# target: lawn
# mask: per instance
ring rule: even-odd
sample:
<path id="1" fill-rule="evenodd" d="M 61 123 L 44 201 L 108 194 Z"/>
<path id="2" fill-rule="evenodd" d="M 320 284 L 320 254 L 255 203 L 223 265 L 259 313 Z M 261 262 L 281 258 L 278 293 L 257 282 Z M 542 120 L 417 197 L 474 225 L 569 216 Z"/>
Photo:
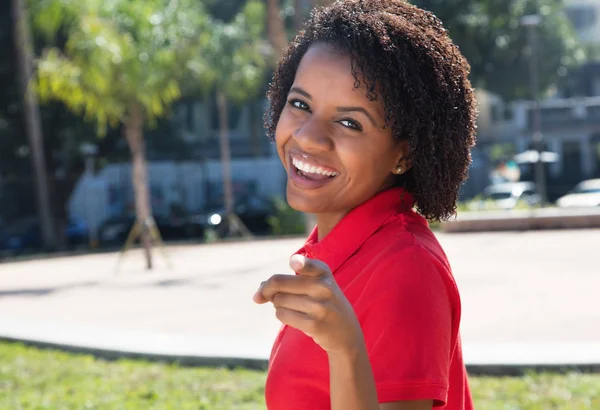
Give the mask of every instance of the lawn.
<path id="1" fill-rule="evenodd" d="M 185 368 L 169 365 L 126 360 L 108 362 L 85 355 L 77 355 L 48 350 L 42 350 L 11 343 L 0 343 L 0 410 L 45 409 L 60 410 L 64 409 L 143 410 L 161 409 L 170 410 L 235 410 L 264 409 L 263 388 L 266 373 L 254 371 L 198 368 Z M 573 374 L 564 375 L 536 374 L 515 378 L 472 377 L 471 382 L 476 410 L 544 410 L 563 409 L 567 410 L 600 409 L 600 374 Z"/>

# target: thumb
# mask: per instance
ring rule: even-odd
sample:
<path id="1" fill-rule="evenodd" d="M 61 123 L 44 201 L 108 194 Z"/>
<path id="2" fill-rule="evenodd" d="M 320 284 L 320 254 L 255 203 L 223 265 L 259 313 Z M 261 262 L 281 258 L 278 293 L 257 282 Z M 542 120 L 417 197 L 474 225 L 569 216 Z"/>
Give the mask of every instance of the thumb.
<path id="1" fill-rule="evenodd" d="M 263 280 L 260 285 L 258 290 L 257 290 L 253 296 L 253 301 L 257 304 L 263 304 L 267 302 L 269 302 L 268 301 L 262 292 L 265 283 Z"/>
<path id="2" fill-rule="evenodd" d="M 323 262 L 319 260 L 307 258 L 303 255 L 295 254 L 290 259 L 290 266 L 294 271 L 300 275 L 307 276 L 317 277 L 331 274 L 329 267 Z"/>

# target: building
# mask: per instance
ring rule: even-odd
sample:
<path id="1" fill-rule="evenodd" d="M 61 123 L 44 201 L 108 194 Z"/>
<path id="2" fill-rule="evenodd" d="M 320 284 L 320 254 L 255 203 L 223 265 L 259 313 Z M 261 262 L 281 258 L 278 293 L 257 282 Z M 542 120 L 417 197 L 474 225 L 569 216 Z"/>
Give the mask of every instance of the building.
<path id="1" fill-rule="evenodd" d="M 559 161 L 547 166 L 549 198 L 554 199 L 563 194 L 583 179 L 600 177 L 600 93 L 598 96 L 549 99 L 540 103 L 540 119 L 545 149 L 559 154 Z M 482 113 L 479 128 L 479 149 L 487 152 L 492 161 L 505 161 L 515 154 L 532 148 L 534 102 L 528 101 L 518 101 L 506 104 L 495 96 L 486 96 L 484 92 L 479 98 Z M 525 178 L 532 178 L 531 169 L 523 169 Z"/>
<path id="2" fill-rule="evenodd" d="M 580 40 L 585 44 L 591 44 L 600 42 L 600 0 L 566 0 L 566 12 L 574 27 Z"/>
<path id="3" fill-rule="evenodd" d="M 546 150 L 559 154 L 559 160 L 555 163 L 547 165 L 547 177 L 549 199 L 554 199 L 568 191 L 581 180 L 600 176 L 600 61 L 592 60 L 570 74 L 568 86 L 560 90 L 551 98 L 541 101 L 540 108 L 541 129 Z M 498 163 L 504 163 L 517 153 L 533 148 L 532 140 L 533 132 L 533 116 L 535 105 L 532 101 L 517 101 L 508 103 L 482 90 L 477 90 L 477 96 L 480 107 L 480 115 L 478 123 L 478 148 L 480 155 L 492 170 Z M 580 41 L 587 47 L 596 47 L 600 52 L 600 0 L 568 0 L 565 11 L 573 25 Z M 533 170 L 531 166 L 525 166 L 521 168 L 521 178 L 533 179 Z"/>
<path id="4" fill-rule="evenodd" d="M 198 212 L 209 206 L 214 206 L 222 202 L 222 164 L 220 160 L 219 123 L 215 104 L 208 99 L 181 101 L 176 104 L 169 128 L 162 134 L 154 132 L 147 139 L 148 169 L 152 209 L 155 215 L 168 216 L 176 209 L 183 209 L 189 212 Z M 281 164 L 274 144 L 266 137 L 262 118 L 266 100 L 250 101 L 240 106 L 230 105 L 228 110 L 232 181 L 235 195 L 255 194 L 266 197 L 281 197 L 285 194 L 286 173 Z M 75 220 L 85 221 L 90 227 L 96 227 L 110 217 L 134 213 L 134 198 L 131 174 L 131 163 L 127 155 L 123 162 L 108 164 L 95 175 L 85 173 L 76 184 L 68 204 L 69 214 Z M 169 146 L 180 145 L 179 149 L 164 150 L 165 145 Z M 93 191 L 94 205 L 90 205 L 89 196 Z M 123 139 L 120 144 L 127 145 Z"/>
<path id="5" fill-rule="evenodd" d="M 174 134 L 164 135 L 164 140 L 178 139 L 184 150 L 180 158 L 169 157 L 158 147 L 148 144 L 149 169 L 153 207 L 156 214 L 167 214 L 175 203 L 190 211 L 196 211 L 221 198 L 222 174 L 220 160 L 219 123 L 215 98 L 207 98 L 200 100 L 183 100 L 175 106 L 171 124 Z M 548 166 L 548 192 L 551 200 L 558 197 L 582 179 L 600 176 L 600 62 L 592 61 L 573 74 L 573 87 L 559 92 L 555 98 L 541 102 L 541 122 L 546 148 L 561 155 L 559 161 Z M 491 181 L 489 175 L 496 165 L 504 162 L 532 146 L 532 114 L 534 106 L 530 101 L 505 102 L 484 90 L 477 90 L 480 112 L 478 123 L 478 146 L 474 149 L 470 177 L 462 191 L 463 199 L 478 195 Z M 228 112 L 233 177 L 238 194 L 249 191 L 266 196 L 283 196 L 285 189 L 285 172 L 280 165 L 274 145 L 265 137 L 262 118 L 266 101 L 259 99 L 239 106 L 230 105 Z M 103 196 L 105 202 L 103 218 L 132 211 L 133 201 L 129 161 L 105 167 L 97 177 L 105 184 L 108 194 Z M 600 0 L 568 0 L 565 11 L 572 22 L 581 42 L 589 46 L 600 45 Z M 86 193 L 94 178 L 85 175 L 74 191 L 70 204 L 71 214 L 84 219 L 89 209 L 85 201 Z M 531 170 L 523 169 L 522 178 L 532 178 Z M 304 7 L 310 7 L 309 2 L 304 2 Z"/>

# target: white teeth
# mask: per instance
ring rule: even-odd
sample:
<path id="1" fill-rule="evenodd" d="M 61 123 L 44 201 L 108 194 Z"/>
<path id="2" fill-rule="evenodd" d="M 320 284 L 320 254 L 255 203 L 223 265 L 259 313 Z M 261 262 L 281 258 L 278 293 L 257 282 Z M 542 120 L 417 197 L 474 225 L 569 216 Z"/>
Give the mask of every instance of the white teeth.
<path id="1" fill-rule="evenodd" d="M 301 171 L 306 173 L 321 174 L 326 176 L 333 177 L 339 175 L 335 172 L 327 171 L 319 167 L 314 166 L 303 162 L 293 157 L 292 161 L 294 166 Z"/>

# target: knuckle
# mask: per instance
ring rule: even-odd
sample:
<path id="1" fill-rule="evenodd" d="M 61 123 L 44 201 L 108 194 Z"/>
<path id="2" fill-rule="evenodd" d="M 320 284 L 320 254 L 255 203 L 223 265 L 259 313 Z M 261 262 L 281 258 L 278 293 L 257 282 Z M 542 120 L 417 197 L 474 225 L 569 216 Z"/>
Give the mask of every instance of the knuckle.
<path id="1" fill-rule="evenodd" d="M 274 306 L 281 306 L 285 301 L 285 295 L 281 293 L 276 293 L 272 298 L 272 302 Z"/>
<path id="2" fill-rule="evenodd" d="M 277 274 L 271 277 L 269 281 L 270 281 L 272 285 L 276 286 L 280 286 L 282 284 L 283 280 L 283 275 Z"/>
<path id="3" fill-rule="evenodd" d="M 285 277 L 289 275 L 276 274 L 271 277 L 268 282 L 268 288 L 274 291 L 278 289 L 280 289 L 286 285 L 287 281 L 289 278 Z"/>
<path id="4" fill-rule="evenodd" d="M 322 320 L 326 318 L 328 312 L 326 306 L 322 305 L 324 304 L 317 303 L 313 308 L 313 316 L 315 319 Z"/>
<path id="5" fill-rule="evenodd" d="M 321 280 L 319 285 L 319 292 L 321 296 L 325 299 L 331 299 L 333 295 L 333 287 L 331 283 L 329 281 L 325 280 Z"/>
<path id="6" fill-rule="evenodd" d="M 321 261 L 317 261 L 315 264 L 315 268 L 325 273 L 331 272 L 329 267 L 325 262 Z"/>
<path id="7" fill-rule="evenodd" d="M 276 318 L 281 321 L 284 321 L 286 317 L 286 313 L 285 310 L 281 309 L 276 309 L 275 314 Z"/>

